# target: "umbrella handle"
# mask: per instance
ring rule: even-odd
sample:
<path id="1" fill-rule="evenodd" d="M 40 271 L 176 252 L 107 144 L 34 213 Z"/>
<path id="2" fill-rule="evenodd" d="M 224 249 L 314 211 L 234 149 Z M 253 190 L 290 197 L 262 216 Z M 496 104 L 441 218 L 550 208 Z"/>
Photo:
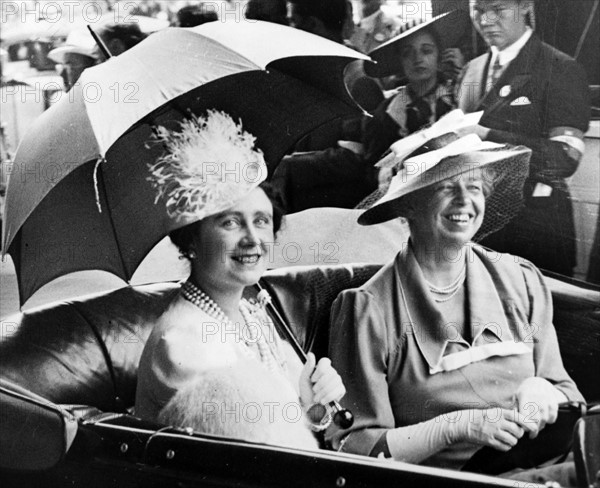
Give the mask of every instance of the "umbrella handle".
<path id="1" fill-rule="evenodd" d="M 279 323 L 288 340 L 304 365 L 307 361 L 307 354 L 300 345 L 290 328 L 277 309 L 272 303 L 268 292 L 262 287 L 260 283 L 256 283 L 259 291 L 258 297 L 259 303 L 263 304 L 268 308 Z M 351 411 L 342 407 L 338 402 L 334 400 L 328 403 L 325 407 L 328 411 L 333 412 L 333 422 L 342 429 L 346 429 L 352 426 L 354 422 L 354 417 Z"/>

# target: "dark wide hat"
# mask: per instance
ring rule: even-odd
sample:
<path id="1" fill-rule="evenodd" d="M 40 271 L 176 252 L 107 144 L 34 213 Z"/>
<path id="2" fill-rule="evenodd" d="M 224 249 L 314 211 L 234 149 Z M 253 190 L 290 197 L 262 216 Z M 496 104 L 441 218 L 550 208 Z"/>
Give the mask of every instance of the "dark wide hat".
<path id="1" fill-rule="evenodd" d="M 478 171 L 485 184 L 491 188 L 491 193 L 487 196 L 484 220 L 474 240 L 479 240 L 507 224 L 521 210 L 523 199 L 523 186 L 529 172 L 529 162 L 532 150 L 523 146 L 515 146 L 482 141 L 474 134 L 460 138 L 453 132 L 428 141 L 401 162 L 401 169 L 393 178 L 385 195 L 372 206 L 359 216 L 358 223 L 362 225 L 371 225 L 406 216 L 408 208 L 407 196 L 442 181 L 455 179 L 461 175 Z"/>
<path id="2" fill-rule="evenodd" d="M 411 22 L 406 23 L 399 34 L 368 53 L 371 58 L 376 63 L 365 63 L 365 71 L 368 76 L 379 78 L 393 75 L 404 74 L 401 62 L 401 51 L 408 39 L 420 32 L 431 29 L 437 34 L 437 39 L 440 43 L 440 52 L 447 48 L 460 46 L 464 37 L 470 35 L 471 20 L 468 12 L 464 10 L 454 10 L 443 14 L 415 25 Z"/>

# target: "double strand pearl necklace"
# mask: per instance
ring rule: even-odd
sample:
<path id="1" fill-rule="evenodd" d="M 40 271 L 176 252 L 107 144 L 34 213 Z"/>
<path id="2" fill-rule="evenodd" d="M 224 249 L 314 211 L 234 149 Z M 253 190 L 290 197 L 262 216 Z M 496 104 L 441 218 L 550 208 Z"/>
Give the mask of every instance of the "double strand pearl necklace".
<path id="1" fill-rule="evenodd" d="M 428 286 L 429 290 L 434 296 L 434 300 L 438 303 L 442 303 L 446 302 L 450 300 L 457 294 L 464 282 L 466 277 L 466 264 L 463 264 L 461 271 L 456 279 L 450 284 L 444 287 L 438 287 L 434 285 L 427 280 L 425 280 Z"/>
<path id="2" fill-rule="evenodd" d="M 270 371 L 275 371 L 277 364 L 268 344 L 266 340 L 264 331 L 260 326 L 260 319 L 253 317 L 250 309 L 250 305 L 243 299 L 238 306 L 245 323 L 244 328 L 241 332 L 242 338 L 245 345 L 244 350 L 248 356 L 255 356 L 250 349 L 252 344 L 257 345 L 261 360 Z M 226 323 L 233 327 L 233 324 L 217 303 L 212 300 L 205 292 L 189 281 L 186 281 L 182 287 L 182 296 L 187 300 L 218 321 Z"/>

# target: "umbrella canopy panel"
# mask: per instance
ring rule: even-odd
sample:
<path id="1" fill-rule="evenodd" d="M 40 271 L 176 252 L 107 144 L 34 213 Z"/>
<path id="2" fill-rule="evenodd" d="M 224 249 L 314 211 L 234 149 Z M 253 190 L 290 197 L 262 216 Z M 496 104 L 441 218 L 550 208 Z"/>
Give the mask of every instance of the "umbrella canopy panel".
<path id="1" fill-rule="evenodd" d="M 14 262 L 19 288 L 21 305 L 38 289 L 52 280 L 67 273 L 87 269 L 104 270 L 126 279 L 119 248 L 108 212 L 101 180 L 98 182 L 101 201 L 97 202 L 94 187 L 94 164 L 88 164 L 78 167 L 59 183 L 69 190 L 65 192 L 53 191 L 35 208 L 11 245 L 9 252 Z M 104 210 L 101 214 L 98 210 L 98 202 Z"/>
<path id="2" fill-rule="evenodd" d="M 87 109 L 102 155 L 131 126 L 153 110 L 171 99 L 199 86 L 232 74 L 274 68 L 342 100 L 355 109 L 359 109 L 349 94 L 343 82 L 344 67 L 351 61 L 367 57 L 350 49 L 314 35 L 295 29 L 266 22 L 250 23 L 246 22 L 208 27 L 212 22 L 192 29 L 171 28 L 158 32 L 119 56 L 84 72 L 81 78 L 82 85 L 98 94 L 92 103 L 87 103 Z"/>
<path id="3" fill-rule="evenodd" d="M 260 21 L 256 22 L 240 22 L 232 23 L 225 29 L 214 22 L 202 24 L 193 30 L 224 45 L 241 54 L 263 68 L 271 67 L 302 80 L 337 97 L 343 97 L 346 102 L 352 105 L 356 103 L 350 95 L 344 83 L 344 69 L 350 61 L 359 60 L 372 64 L 369 57 L 338 43 L 299 29 L 268 22 Z"/>
<path id="4" fill-rule="evenodd" d="M 85 109 L 85 104 L 81 85 L 76 85 L 71 91 L 38 117 L 19 145 L 15 158 L 13 170 L 10 177 L 5 205 L 5 215 L 3 229 L 3 249 L 7 249 L 22 224 L 30 215 L 33 210 L 56 184 L 83 163 L 99 157 L 99 149 Z"/>

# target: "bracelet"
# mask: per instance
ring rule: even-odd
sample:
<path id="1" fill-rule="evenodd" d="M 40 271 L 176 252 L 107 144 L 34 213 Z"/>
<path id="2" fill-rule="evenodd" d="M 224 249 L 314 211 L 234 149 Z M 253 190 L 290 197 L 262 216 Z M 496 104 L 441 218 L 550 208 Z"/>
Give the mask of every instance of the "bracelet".
<path id="1" fill-rule="evenodd" d="M 315 403 L 308 409 L 306 413 L 310 421 L 310 429 L 314 432 L 321 432 L 325 430 L 329 427 L 332 422 L 332 417 L 331 410 L 327 407 L 321 404 Z"/>

